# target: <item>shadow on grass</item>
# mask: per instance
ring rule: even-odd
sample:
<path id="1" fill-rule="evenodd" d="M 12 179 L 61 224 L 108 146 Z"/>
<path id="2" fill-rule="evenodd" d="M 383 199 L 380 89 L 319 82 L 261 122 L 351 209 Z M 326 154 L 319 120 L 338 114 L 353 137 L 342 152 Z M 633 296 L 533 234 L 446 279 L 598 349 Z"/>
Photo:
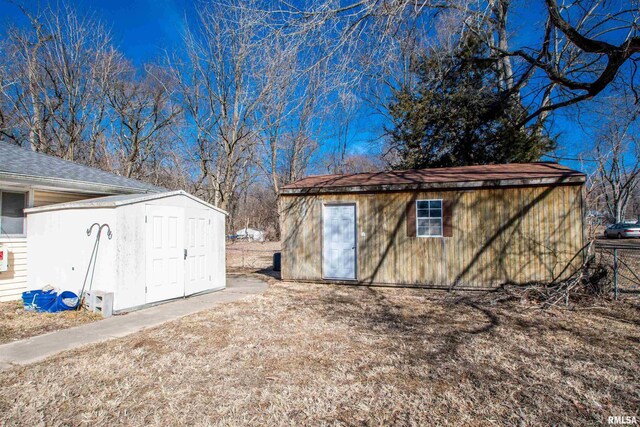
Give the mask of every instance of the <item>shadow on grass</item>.
<path id="1" fill-rule="evenodd" d="M 302 316 L 310 322 L 317 316 L 327 334 L 315 330 L 317 340 L 341 341 L 332 349 L 345 357 L 344 362 L 347 367 L 352 354 L 352 373 L 368 372 L 366 381 L 372 381 L 391 371 L 389 380 L 399 392 L 412 393 L 428 390 L 446 390 L 453 395 L 472 396 L 477 406 L 497 404 L 493 398 L 506 405 L 511 417 L 504 421 L 515 425 L 520 420 L 512 411 L 519 407 L 532 425 L 544 420 L 543 424 L 571 424 L 566 420 L 590 420 L 599 423 L 612 402 L 618 402 L 625 411 L 637 407 L 638 400 L 632 384 L 637 383 L 637 345 L 640 335 L 634 323 L 619 323 L 614 334 L 612 323 L 599 313 L 561 310 L 546 313 L 507 298 L 495 304 L 495 294 L 475 295 L 452 295 L 443 292 L 339 285 L 298 284 L 276 288 L 296 303 L 290 306 L 291 316 Z M 636 307 L 629 306 L 630 313 L 618 315 L 634 320 Z M 595 395 L 599 396 L 595 404 L 585 403 Z"/>
<path id="2" fill-rule="evenodd" d="M 266 268 L 262 269 L 258 269 L 254 271 L 253 272 L 267 276 L 271 277 L 279 281 L 281 280 L 281 272 L 277 271 L 275 271 L 271 268 Z"/>
<path id="3" fill-rule="evenodd" d="M 491 310 L 480 305 L 469 298 L 461 298 L 454 301 L 442 299 L 432 305 L 438 310 L 424 309 L 406 306 L 403 301 L 390 298 L 386 295 L 389 291 L 373 287 L 344 287 L 330 287 L 321 297 L 318 303 L 327 307 L 322 313 L 329 321 L 346 323 L 354 327 L 358 333 L 376 335 L 393 343 L 395 340 L 414 341 L 417 345 L 408 356 L 414 360 L 442 360 L 455 357 L 459 348 L 475 336 L 492 334 L 500 324 L 500 318 Z M 456 318 L 459 312 L 463 312 L 464 322 Z M 399 348 L 392 350 L 400 352 Z"/>

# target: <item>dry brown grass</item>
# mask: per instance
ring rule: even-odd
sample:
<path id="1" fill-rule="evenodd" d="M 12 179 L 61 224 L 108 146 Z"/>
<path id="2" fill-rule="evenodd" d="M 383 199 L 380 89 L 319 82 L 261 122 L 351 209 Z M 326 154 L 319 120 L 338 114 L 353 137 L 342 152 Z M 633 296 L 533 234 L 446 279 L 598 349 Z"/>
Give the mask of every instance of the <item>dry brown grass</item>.
<path id="1" fill-rule="evenodd" d="M 0 373 L 0 416 L 6 425 L 212 425 L 442 425 L 584 425 L 605 423 L 608 415 L 637 415 L 640 407 L 640 308 L 636 300 L 598 309 L 542 311 L 513 302 L 491 303 L 472 295 L 452 295 L 413 289 L 393 289 L 276 283 L 263 296 L 253 296 L 122 339 L 62 354 L 41 363 Z"/>
<path id="2" fill-rule="evenodd" d="M 264 270 L 272 268 L 273 262 L 273 254 L 281 249 L 280 242 L 256 242 L 240 240 L 236 241 L 227 242 L 226 247 L 226 265 L 228 270 L 233 271 L 255 271 Z"/>
<path id="3" fill-rule="evenodd" d="M 102 316 L 85 311 L 68 311 L 57 313 L 47 313 L 25 312 L 21 301 L 10 301 L 8 302 L 0 302 L 0 344 L 22 339 L 62 329 L 68 328 L 97 320 Z"/>

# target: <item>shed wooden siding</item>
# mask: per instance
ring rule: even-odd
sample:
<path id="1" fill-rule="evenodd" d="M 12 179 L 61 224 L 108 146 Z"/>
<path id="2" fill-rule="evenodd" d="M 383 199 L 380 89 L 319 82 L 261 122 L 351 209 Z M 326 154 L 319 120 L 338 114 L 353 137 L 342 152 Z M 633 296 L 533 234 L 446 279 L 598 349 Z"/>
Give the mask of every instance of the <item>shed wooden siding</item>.
<path id="1" fill-rule="evenodd" d="M 517 187 L 513 188 L 364 194 L 360 193 L 307 196 L 283 195 L 281 201 L 282 234 L 283 238 L 282 275 L 285 280 L 322 280 L 322 203 L 356 203 L 357 229 L 357 280 L 362 283 L 412 285 L 447 287 L 455 283 L 458 288 L 489 288 L 508 282 L 523 283 L 539 280 L 551 280 L 568 264 L 583 245 L 583 209 L 581 184 L 549 187 Z M 418 199 L 437 199 L 450 200 L 452 204 L 452 237 L 436 238 L 408 237 L 406 231 L 406 205 Z"/>
<path id="2" fill-rule="evenodd" d="M 6 301 L 18 299 L 27 287 L 27 263 L 28 259 L 27 248 L 27 239 L 23 237 L 19 238 L 0 238 L 0 246 L 6 247 L 9 252 L 9 268 L 7 272 L 0 272 L 0 301 Z M 33 196 L 33 207 L 38 207 L 53 204 L 69 202 L 98 196 L 90 194 L 72 193 L 44 191 L 35 190 Z"/>

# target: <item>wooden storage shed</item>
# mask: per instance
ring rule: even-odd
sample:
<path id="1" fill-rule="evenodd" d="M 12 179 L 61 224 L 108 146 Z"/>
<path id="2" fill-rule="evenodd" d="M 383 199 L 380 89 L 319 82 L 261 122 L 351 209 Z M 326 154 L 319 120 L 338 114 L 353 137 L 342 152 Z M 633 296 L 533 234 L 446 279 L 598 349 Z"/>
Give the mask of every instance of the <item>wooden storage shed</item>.
<path id="1" fill-rule="evenodd" d="M 473 289 L 493 288 L 502 284 L 552 280 L 562 273 L 567 265 L 579 265 L 581 259 L 576 256 L 584 245 L 583 216 L 585 211 L 583 193 L 585 174 L 554 163 L 528 163 L 522 164 L 490 165 L 343 175 L 312 176 L 283 187 L 280 194 L 282 249 L 282 276 L 284 280 L 336 282 Z"/>

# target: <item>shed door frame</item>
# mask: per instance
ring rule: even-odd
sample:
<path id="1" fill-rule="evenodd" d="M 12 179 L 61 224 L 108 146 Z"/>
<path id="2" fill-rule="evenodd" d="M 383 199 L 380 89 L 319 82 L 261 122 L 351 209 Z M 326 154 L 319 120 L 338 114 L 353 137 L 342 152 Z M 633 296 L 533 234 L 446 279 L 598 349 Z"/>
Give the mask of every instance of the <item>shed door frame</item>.
<path id="1" fill-rule="evenodd" d="M 145 256 L 146 270 L 145 303 L 152 303 L 184 296 L 185 282 L 184 255 L 184 208 L 175 206 L 146 204 L 145 208 L 146 224 L 145 237 L 146 241 Z"/>
<path id="2" fill-rule="evenodd" d="M 358 236 L 357 213 L 357 202 L 329 202 L 322 204 L 321 227 L 321 268 L 323 280 L 346 281 L 358 281 Z M 353 208 L 353 277 L 332 277 L 327 275 L 325 265 L 325 212 L 327 208 L 334 207 L 341 207 L 344 206 L 352 206 Z"/>

